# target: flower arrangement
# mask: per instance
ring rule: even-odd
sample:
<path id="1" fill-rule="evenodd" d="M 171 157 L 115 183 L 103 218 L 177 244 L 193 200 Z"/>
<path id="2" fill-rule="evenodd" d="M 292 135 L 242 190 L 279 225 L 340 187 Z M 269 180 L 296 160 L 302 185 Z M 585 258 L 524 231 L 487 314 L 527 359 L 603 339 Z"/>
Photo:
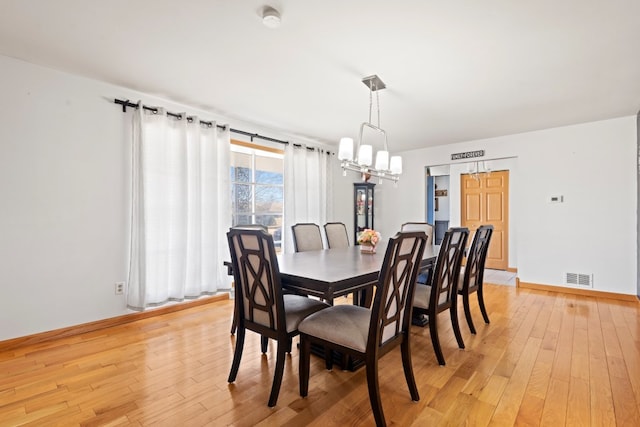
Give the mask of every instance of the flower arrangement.
<path id="1" fill-rule="evenodd" d="M 364 229 L 358 238 L 358 243 L 360 244 L 373 246 L 375 247 L 379 241 L 381 237 L 380 233 L 372 229 Z"/>

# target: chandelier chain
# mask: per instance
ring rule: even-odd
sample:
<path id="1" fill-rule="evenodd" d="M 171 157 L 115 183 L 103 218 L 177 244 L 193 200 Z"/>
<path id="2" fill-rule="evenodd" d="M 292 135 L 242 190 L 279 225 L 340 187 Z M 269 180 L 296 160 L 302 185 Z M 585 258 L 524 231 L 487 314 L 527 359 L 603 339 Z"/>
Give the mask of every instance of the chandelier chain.
<path id="1" fill-rule="evenodd" d="M 380 122 L 380 111 L 379 94 L 377 90 L 376 91 L 376 95 L 377 113 L 377 125 L 379 128 L 381 127 Z"/>
<path id="2" fill-rule="evenodd" d="M 371 123 L 372 117 L 372 110 L 373 102 L 372 95 L 373 93 L 372 86 L 370 83 L 369 90 L 370 88 L 369 97 L 369 116 L 368 120 L 370 124 Z"/>

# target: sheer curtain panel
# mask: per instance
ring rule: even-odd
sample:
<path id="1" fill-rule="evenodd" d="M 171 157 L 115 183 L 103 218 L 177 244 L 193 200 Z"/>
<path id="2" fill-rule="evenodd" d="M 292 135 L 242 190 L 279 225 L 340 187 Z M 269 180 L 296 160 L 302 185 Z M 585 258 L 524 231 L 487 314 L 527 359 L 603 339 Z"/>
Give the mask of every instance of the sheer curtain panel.
<path id="1" fill-rule="evenodd" d="M 285 193 L 284 206 L 283 248 L 286 253 L 294 252 L 291 226 L 300 222 L 309 222 L 323 225 L 333 214 L 333 182 L 331 170 L 331 156 L 326 152 L 317 148 L 310 150 L 303 146 L 294 146 L 294 144 L 288 144 L 285 149 L 284 180 Z"/>
<path id="2" fill-rule="evenodd" d="M 131 256 L 127 302 L 129 308 L 138 310 L 172 301 L 178 301 L 216 292 L 220 284 L 228 281 L 222 263 L 228 252 L 221 243 L 231 223 L 229 175 L 229 129 L 221 130 L 214 123 L 210 126 L 201 124 L 196 116 L 189 121 L 183 113 L 180 118 L 168 116 L 161 108 L 156 113 L 139 107 L 135 112 L 133 127 L 133 168 Z"/>

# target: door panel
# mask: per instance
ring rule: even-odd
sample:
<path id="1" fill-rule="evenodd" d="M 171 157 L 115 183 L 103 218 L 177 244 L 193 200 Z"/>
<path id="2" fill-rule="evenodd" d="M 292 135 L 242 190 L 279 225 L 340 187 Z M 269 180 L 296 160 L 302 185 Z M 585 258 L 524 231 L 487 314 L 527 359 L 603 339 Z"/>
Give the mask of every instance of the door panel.
<path id="1" fill-rule="evenodd" d="M 480 194 L 466 194 L 466 219 L 469 221 L 481 221 L 481 216 L 480 214 L 481 210 L 481 198 Z"/>
<path id="2" fill-rule="evenodd" d="M 502 198 L 502 193 L 496 193 L 492 192 L 486 194 L 486 200 L 487 204 L 486 213 L 486 220 L 490 222 L 499 221 L 503 221 L 504 206 Z"/>
<path id="3" fill-rule="evenodd" d="M 478 174 L 477 179 L 468 174 L 461 175 L 461 225 L 470 229 L 469 245 L 473 235 L 479 226 L 485 224 L 490 224 L 494 226 L 494 230 L 491 240 L 486 262 L 486 268 L 506 270 L 508 266 L 508 201 L 509 175 L 508 171 L 497 171 Z"/>

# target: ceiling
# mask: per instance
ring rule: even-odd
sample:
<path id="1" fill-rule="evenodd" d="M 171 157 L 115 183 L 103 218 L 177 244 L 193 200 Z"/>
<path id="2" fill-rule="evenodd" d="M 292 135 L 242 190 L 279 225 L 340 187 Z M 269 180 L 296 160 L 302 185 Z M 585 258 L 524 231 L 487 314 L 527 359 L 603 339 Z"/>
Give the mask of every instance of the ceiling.
<path id="1" fill-rule="evenodd" d="M 376 73 L 388 87 L 379 91 L 381 126 L 387 132 L 391 152 L 636 114 L 640 108 L 640 0 L 433 1 L 331 0 L 189 0 L 185 1 L 131 0 L 0 0 L 0 54 L 141 91 L 197 107 L 232 120 L 247 121 L 282 132 L 336 145 L 341 136 L 356 137 L 361 122 L 368 120 L 369 90 L 360 80 Z M 277 30 L 263 26 L 261 16 L 265 4 L 280 10 L 283 22 Z"/>

